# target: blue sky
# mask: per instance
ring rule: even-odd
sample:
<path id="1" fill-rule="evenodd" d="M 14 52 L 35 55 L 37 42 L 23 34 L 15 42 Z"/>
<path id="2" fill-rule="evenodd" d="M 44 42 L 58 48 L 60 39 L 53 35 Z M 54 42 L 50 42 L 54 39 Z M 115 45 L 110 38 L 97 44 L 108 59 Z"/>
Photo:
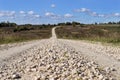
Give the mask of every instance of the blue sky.
<path id="1" fill-rule="evenodd" d="M 19 24 L 31 23 L 32 24 L 40 24 L 55 23 L 71 21 L 77 21 L 83 23 L 90 23 L 101 22 L 116 21 L 120 21 L 120 0 L 0 0 L 0 22 L 2 21 L 6 21 L 15 22 Z"/>

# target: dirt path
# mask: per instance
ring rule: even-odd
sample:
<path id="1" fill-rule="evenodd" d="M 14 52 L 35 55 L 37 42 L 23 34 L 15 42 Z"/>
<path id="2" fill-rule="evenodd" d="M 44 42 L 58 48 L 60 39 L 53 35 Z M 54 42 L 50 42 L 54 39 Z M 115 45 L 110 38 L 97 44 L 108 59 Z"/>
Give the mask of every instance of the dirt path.
<path id="1" fill-rule="evenodd" d="M 75 48 L 76 50 L 77 51 L 81 54 L 85 55 L 88 59 L 94 61 L 98 64 L 102 66 L 104 68 L 105 67 L 109 67 L 114 69 L 117 70 L 114 74 L 118 77 L 119 77 L 120 80 L 120 62 L 117 58 L 119 58 L 120 60 L 120 48 L 118 48 L 117 51 L 113 49 L 117 49 L 115 48 L 113 46 L 112 50 L 111 48 L 107 48 L 106 50 L 106 46 L 103 46 L 99 44 L 94 44 L 83 41 L 79 41 L 69 40 L 65 40 L 61 39 L 60 41 L 67 45 L 69 45 L 71 47 Z M 114 55 L 118 57 L 116 58 L 114 56 Z M 113 54 L 113 56 L 110 55 Z"/>
<path id="2" fill-rule="evenodd" d="M 1 61 L 14 55 L 19 54 L 19 53 L 24 51 L 32 47 L 34 47 L 34 46 L 39 44 L 42 40 L 40 41 L 35 41 L 28 43 L 27 43 L 24 45 L 19 46 L 15 46 L 11 48 L 6 49 L 8 50 L 4 49 L 6 50 L 1 50 L 0 53 L 0 61 Z"/>
<path id="3" fill-rule="evenodd" d="M 9 80 L 14 79 L 27 80 L 31 79 L 32 80 L 47 80 L 45 79 L 52 80 L 71 80 L 69 79 L 76 80 L 82 79 L 85 80 L 112 80 L 116 78 L 118 80 L 120 79 L 120 61 L 117 61 L 119 60 L 115 58 L 119 58 L 120 54 L 120 48 L 108 47 L 98 44 L 94 44 L 82 41 L 67 40 L 61 39 L 57 39 L 55 32 L 55 28 L 53 28 L 52 31 L 52 37 L 49 39 L 39 40 L 34 42 L 34 41 L 27 43 L 23 45 L 17 46 L 17 45 L 13 47 L 4 50 L 0 50 L 0 80 Z"/>

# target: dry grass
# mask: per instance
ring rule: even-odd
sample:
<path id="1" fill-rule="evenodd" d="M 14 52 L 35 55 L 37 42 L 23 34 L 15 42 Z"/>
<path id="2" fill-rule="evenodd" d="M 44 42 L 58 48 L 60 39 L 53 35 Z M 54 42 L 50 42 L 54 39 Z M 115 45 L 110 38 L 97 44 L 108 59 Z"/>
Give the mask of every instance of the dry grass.
<path id="1" fill-rule="evenodd" d="M 120 26 L 111 26 L 113 25 L 108 26 L 104 26 L 96 25 L 98 26 L 94 25 L 87 25 L 83 27 L 78 26 L 74 27 L 70 26 L 65 26 L 57 28 L 56 31 L 58 38 L 73 39 L 80 39 L 84 40 L 97 41 L 111 43 L 118 43 L 116 44 L 120 43 Z"/>
<path id="2" fill-rule="evenodd" d="M 46 28 L 42 27 L 44 28 L 34 27 L 34 29 L 28 30 L 23 30 L 14 32 L 15 28 L 13 27 L 3 27 L 5 28 L 0 28 L 0 44 L 9 43 L 18 42 L 31 40 L 40 39 L 44 39 L 52 37 L 51 36 L 51 31 L 52 27 L 44 27 Z"/>

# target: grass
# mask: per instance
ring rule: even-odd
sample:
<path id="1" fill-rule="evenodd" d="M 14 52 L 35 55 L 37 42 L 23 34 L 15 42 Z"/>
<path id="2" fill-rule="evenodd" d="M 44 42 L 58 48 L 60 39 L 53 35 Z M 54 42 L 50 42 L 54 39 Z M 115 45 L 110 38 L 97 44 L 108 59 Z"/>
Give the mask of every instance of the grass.
<path id="1" fill-rule="evenodd" d="M 29 29 L 17 31 L 15 27 L 3 27 L 5 28 L 0 28 L 0 44 L 4 44 L 18 42 L 29 41 L 29 40 L 44 39 L 52 37 L 51 36 L 51 31 L 52 27 L 42 27 L 44 28 L 34 27 L 34 30 L 33 28 L 28 30 Z"/>
<path id="2" fill-rule="evenodd" d="M 107 25 L 86 25 L 84 26 L 81 27 L 81 26 L 72 27 L 74 26 L 63 26 L 56 29 L 57 36 L 58 38 L 71 39 L 82 40 L 86 40 L 98 42 L 109 43 L 116 44 L 120 44 L 120 26 L 118 25 L 112 25 L 114 26 L 110 25 L 105 26 Z"/>

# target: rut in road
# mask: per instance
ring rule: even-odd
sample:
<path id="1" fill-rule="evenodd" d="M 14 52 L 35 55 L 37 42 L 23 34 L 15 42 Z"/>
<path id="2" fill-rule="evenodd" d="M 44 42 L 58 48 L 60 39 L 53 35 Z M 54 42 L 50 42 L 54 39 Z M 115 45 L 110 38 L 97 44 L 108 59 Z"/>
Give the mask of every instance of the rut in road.
<path id="1" fill-rule="evenodd" d="M 91 51 L 91 49 L 89 49 L 89 43 L 84 43 L 86 42 L 67 40 L 61 39 L 57 39 L 55 32 L 55 28 L 53 28 L 52 31 L 52 37 L 49 39 L 40 40 L 35 42 L 34 41 L 28 44 L 23 45 L 10 48 L 7 49 L 9 50 L 4 50 L 0 52 L 1 56 L 0 58 L 2 65 L 1 63 L 0 72 L 0 80 L 12 80 L 16 79 L 25 80 L 83 80 L 112 80 L 114 79 L 119 80 L 119 68 L 118 68 L 120 63 L 112 58 L 109 59 L 109 56 L 105 56 L 104 54 L 97 55 L 99 54 L 99 51 Z M 101 60 L 105 62 L 102 64 Z M 94 47 L 92 44 L 91 45 Z M 4 53 L 3 55 L 1 54 Z M 114 63 L 114 68 L 113 66 Z M 109 60 L 109 64 L 108 62 Z"/>

